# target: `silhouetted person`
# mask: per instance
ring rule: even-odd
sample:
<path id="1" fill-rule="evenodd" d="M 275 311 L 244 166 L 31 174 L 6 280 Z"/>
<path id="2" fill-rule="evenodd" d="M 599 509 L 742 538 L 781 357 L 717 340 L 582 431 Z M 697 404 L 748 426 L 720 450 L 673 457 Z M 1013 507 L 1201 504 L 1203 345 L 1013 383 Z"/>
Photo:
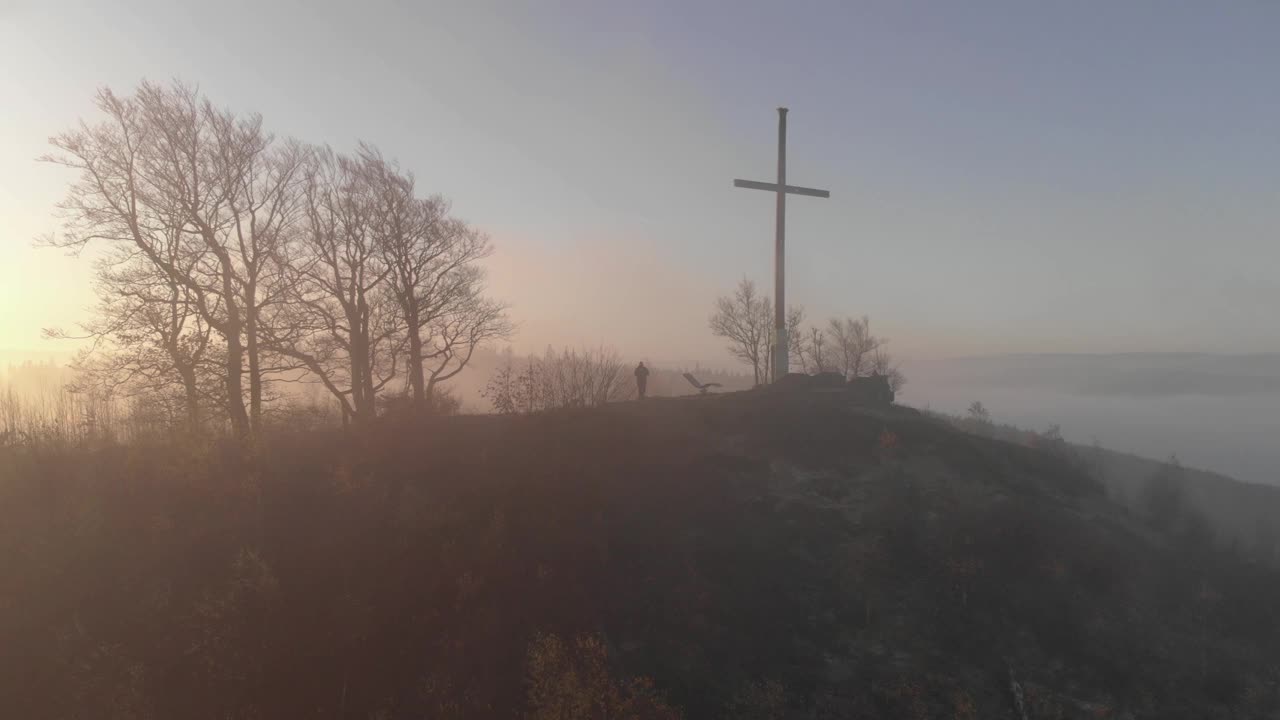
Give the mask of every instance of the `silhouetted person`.
<path id="1" fill-rule="evenodd" d="M 643 400 L 646 396 L 647 379 L 649 374 L 649 371 L 641 360 L 634 372 L 636 380 L 639 399 Z"/>

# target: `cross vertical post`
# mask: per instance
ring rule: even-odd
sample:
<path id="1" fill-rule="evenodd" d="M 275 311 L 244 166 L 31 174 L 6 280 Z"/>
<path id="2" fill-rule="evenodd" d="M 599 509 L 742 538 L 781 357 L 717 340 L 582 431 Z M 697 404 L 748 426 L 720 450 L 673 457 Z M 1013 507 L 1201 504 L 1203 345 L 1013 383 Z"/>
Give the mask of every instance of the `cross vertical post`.
<path id="1" fill-rule="evenodd" d="M 786 185 L 786 123 L 788 108 L 779 107 L 777 182 L 773 184 L 739 179 L 734 180 L 735 187 L 776 192 L 775 264 L 775 319 L 774 345 L 770 350 L 772 354 L 772 379 L 776 380 L 789 373 L 789 362 L 786 303 L 785 298 L 785 223 L 786 195 L 791 194 L 825 198 L 831 197 L 829 191 Z"/>
<path id="2" fill-rule="evenodd" d="M 786 189 L 786 126 L 787 108 L 779 107 L 777 178 L 775 270 L 775 331 L 774 366 L 773 381 L 789 373 L 789 358 L 786 319 L 785 288 L 785 211 Z"/>

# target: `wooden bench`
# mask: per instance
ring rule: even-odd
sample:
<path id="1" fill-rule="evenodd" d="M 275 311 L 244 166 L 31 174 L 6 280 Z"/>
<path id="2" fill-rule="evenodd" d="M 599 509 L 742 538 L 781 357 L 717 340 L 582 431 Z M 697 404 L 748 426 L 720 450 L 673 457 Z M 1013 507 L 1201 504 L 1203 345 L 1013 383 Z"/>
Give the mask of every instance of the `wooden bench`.
<path id="1" fill-rule="evenodd" d="M 710 388 L 721 387 L 721 384 L 717 383 L 701 383 L 689 372 L 683 373 L 683 377 L 702 394 L 706 394 Z"/>

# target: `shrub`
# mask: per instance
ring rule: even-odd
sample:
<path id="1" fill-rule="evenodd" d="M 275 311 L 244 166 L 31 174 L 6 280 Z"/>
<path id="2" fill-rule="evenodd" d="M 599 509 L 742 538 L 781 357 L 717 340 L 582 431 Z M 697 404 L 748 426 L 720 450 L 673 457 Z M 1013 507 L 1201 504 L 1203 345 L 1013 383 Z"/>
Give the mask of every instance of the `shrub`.
<path id="1" fill-rule="evenodd" d="M 571 644 L 554 635 L 537 634 L 530 644 L 528 654 L 528 696 L 530 720 L 585 720 L 589 718 L 609 718 L 613 720 L 678 720 L 680 713 L 666 704 L 647 678 L 636 678 L 620 681 L 610 676 L 604 639 L 597 635 L 580 635 Z"/>

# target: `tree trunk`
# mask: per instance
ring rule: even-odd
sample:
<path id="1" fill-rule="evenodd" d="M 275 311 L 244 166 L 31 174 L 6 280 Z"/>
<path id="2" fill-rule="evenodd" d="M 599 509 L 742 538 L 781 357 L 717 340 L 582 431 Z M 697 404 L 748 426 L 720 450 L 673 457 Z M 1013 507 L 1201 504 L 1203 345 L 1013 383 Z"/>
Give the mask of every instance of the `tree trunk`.
<path id="1" fill-rule="evenodd" d="M 249 438 L 250 427 L 243 396 L 243 317 L 236 299 L 234 279 L 234 266 L 226 251 L 211 240 L 206 229 L 206 244 L 219 260 L 223 300 L 226 312 L 226 321 L 221 329 L 227 344 L 225 366 L 228 414 L 236 439 L 243 441 Z"/>
<path id="2" fill-rule="evenodd" d="M 357 424 L 365 422 L 374 415 L 372 386 L 372 369 L 369 358 L 370 352 L 366 314 L 364 303 L 360 302 L 357 306 L 348 310 L 348 321 L 350 329 L 349 345 L 353 415 L 353 421 Z"/>
<path id="3" fill-rule="evenodd" d="M 227 331 L 226 335 L 227 351 L 225 366 L 228 413 L 234 433 L 239 440 L 247 439 L 250 431 L 249 420 L 243 397 L 242 369 L 243 349 L 241 337 L 241 324 L 234 301 L 228 297 L 226 302 L 228 314 Z"/>
<path id="4" fill-rule="evenodd" d="M 246 292 L 245 323 L 246 347 L 250 388 L 250 398 L 249 417 L 251 430 L 256 433 L 260 430 L 262 410 L 263 390 L 263 381 L 261 373 L 260 348 L 257 323 L 258 309 L 256 305 L 256 290 L 251 283 Z"/>
<path id="5" fill-rule="evenodd" d="M 409 381 L 412 391 L 414 408 L 420 409 L 425 406 L 427 392 L 426 391 L 423 367 L 423 346 L 421 338 L 416 308 L 409 313 L 409 326 L 408 330 L 409 348 L 408 364 L 409 368 Z"/>
<path id="6" fill-rule="evenodd" d="M 364 401 L 366 412 L 365 419 L 373 419 L 377 414 L 374 369 L 373 347 L 370 338 L 370 310 L 362 295 L 360 303 L 360 323 L 362 343 L 363 386 Z"/>
<path id="7" fill-rule="evenodd" d="M 179 370 L 183 383 L 186 407 L 186 421 L 187 431 L 194 436 L 199 432 L 201 423 L 201 413 L 197 382 L 194 368 L 190 366 L 180 366 Z"/>
<path id="8" fill-rule="evenodd" d="M 351 339 L 351 373 L 353 420 L 358 423 L 362 422 L 370 415 L 369 400 L 366 390 L 366 378 L 368 374 L 367 361 L 367 343 L 356 333 Z"/>

